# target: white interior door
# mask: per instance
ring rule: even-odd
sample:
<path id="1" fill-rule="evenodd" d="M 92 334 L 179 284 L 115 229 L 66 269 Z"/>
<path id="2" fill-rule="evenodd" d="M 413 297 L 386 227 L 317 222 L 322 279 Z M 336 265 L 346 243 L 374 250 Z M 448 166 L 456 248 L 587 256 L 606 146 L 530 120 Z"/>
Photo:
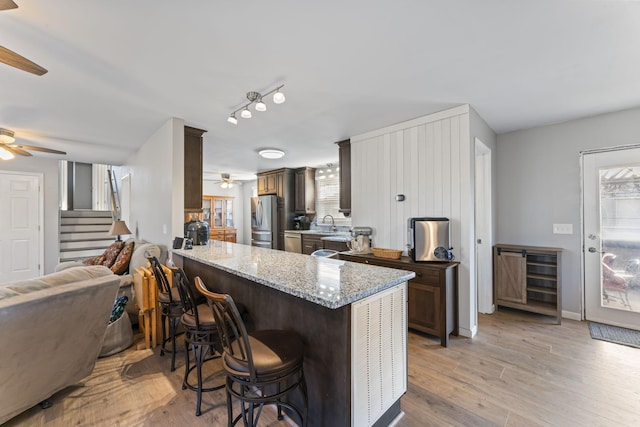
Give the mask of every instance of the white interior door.
<path id="1" fill-rule="evenodd" d="M 0 282 L 8 282 L 28 279 L 41 276 L 42 234 L 40 224 L 42 220 L 40 189 L 41 175 L 0 172 Z"/>
<path id="2" fill-rule="evenodd" d="M 583 191 L 583 254 L 584 276 L 585 315 L 588 320 L 640 330 L 640 148 L 632 148 L 586 153 L 582 155 Z"/>

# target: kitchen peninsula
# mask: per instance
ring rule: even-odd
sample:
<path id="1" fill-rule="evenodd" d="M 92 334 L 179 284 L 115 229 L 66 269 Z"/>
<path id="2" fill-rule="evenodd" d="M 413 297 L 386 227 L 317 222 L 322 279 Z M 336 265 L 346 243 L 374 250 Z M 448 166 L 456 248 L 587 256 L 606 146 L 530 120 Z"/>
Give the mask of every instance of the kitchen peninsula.
<path id="1" fill-rule="evenodd" d="M 301 336 L 305 344 L 304 368 L 309 397 L 309 426 L 355 426 L 386 425 L 400 413 L 400 399 L 407 387 L 407 283 L 416 273 L 405 271 L 218 241 L 210 241 L 208 245 L 195 247 L 191 250 L 176 250 L 173 254 L 174 263 L 183 268 L 190 280 L 199 275 L 210 290 L 228 294 L 248 308 L 247 326 L 248 330 L 269 329 L 293 330 Z"/>

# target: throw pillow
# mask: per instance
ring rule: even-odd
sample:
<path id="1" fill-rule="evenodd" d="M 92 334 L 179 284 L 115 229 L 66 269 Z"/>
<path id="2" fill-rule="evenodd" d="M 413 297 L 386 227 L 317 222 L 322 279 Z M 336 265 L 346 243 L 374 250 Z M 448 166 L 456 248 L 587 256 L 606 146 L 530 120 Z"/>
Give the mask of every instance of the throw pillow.
<path id="1" fill-rule="evenodd" d="M 113 274 L 121 275 L 127 272 L 133 251 L 135 242 L 134 240 L 130 240 L 125 243 L 123 248 L 118 255 L 114 263 L 111 267 L 111 270 L 115 273 Z"/>
<path id="2" fill-rule="evenodd" d="M 102 263 L 103 266 L 110 268 L 114 263 L 118 255 L 122 249 L 124 245 L 125 241 L 116 241 L 107 248 L 103 254 L 104 256 L 104 260 Z"/>
<path id="3" fill-rule="evenodd" d="M 97 255 L 93 257 L 87 259 L 83 261 L 82 262 L 87 265 L 101 265 L 104 261 L 104 254 L 100 254 L 102 255 Z"/>
<path id="4" fill-rule="evenodd" d="M 110 324 L 114 322 L 121 317 L 124 312 L 126 305 L 128 301 L 128 297 L 123 295 L 124 296 L 117 297 L 115 301 L 113 306 L 109 323 Z"/>

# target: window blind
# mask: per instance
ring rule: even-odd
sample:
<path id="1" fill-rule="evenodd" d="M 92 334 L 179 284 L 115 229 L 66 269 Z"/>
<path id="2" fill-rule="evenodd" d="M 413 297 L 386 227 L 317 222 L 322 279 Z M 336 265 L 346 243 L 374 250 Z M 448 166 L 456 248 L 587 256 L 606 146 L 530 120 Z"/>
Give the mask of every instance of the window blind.
<path id="1" fill-rule="evenodd" d="M 317 168 L 315 173 L 316 191 L 316 214 L 317 222 L 321 223 L 326 214 L 333 216 L 336 225 L 351 225 L 351 218 L 346 218 L 343 214 L 339 212 L 339 199 L 340 195 L 339 174 L 339 168 Z"/>

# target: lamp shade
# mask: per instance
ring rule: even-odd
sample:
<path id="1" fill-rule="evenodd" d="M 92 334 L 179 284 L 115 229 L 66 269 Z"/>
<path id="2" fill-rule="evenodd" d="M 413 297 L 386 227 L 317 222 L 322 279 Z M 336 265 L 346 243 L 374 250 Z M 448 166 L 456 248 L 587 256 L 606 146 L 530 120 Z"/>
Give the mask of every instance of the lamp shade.
<path id="1" fill-rule="evenodd" d="M 125 222 L 121 220 L 116 220 L 118 221 L 114 221 L 110 229 L 109 230 L 109 235 L 116 236 L 131 234 L 132 234 L 130 230 L 128 228 Z"/>

